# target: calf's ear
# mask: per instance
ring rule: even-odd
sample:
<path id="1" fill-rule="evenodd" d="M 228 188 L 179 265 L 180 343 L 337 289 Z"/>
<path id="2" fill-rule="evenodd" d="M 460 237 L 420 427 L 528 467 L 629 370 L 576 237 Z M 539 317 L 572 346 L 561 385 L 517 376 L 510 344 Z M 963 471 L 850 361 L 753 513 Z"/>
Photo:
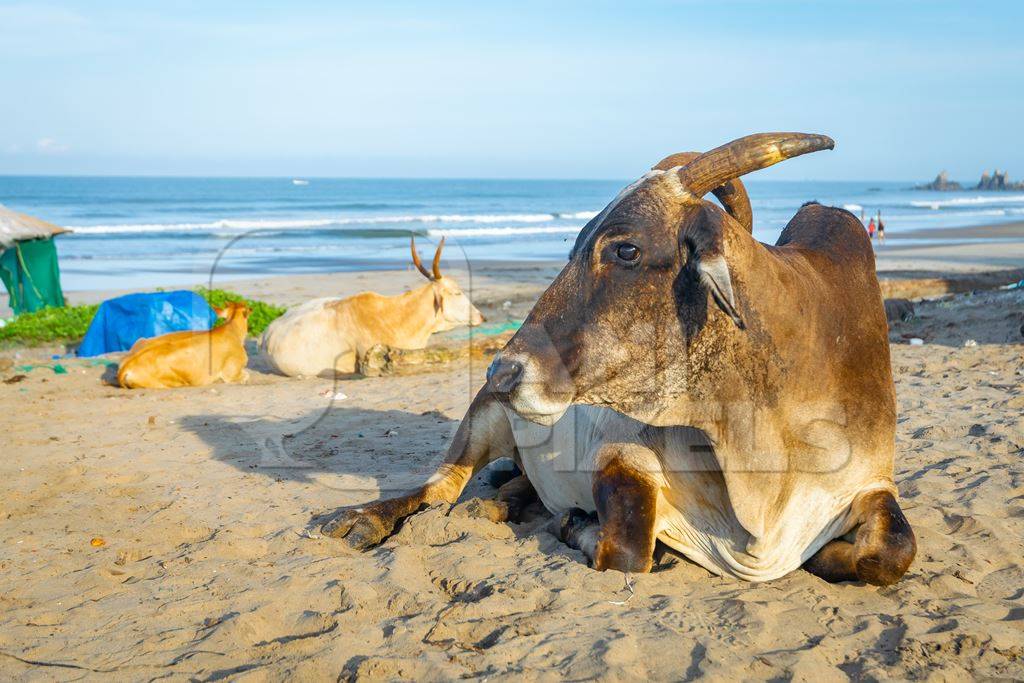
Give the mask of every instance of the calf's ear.
<path id="1" fill-rule="evenodd" d="M 718 307 L 730 318 L 739 329 L 745 329 L 745 324 L 738 310 L 725 251 L 724 240 L 725 221 L 729 219 L 722 211 L 703 206 L 694 220 L 684 227 L 681 236 L 692 255 L 702 285 L 706 288 Z"/>

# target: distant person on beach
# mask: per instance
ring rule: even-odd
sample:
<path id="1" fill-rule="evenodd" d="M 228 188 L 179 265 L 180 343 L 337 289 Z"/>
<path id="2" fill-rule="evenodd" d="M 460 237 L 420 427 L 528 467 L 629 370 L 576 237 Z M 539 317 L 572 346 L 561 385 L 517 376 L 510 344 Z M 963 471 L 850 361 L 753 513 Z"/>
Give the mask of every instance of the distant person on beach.
<path id="1" fill-rule="evenodd" d="M 869 239 L 873 241 L 875 237 L 876 225 L 874 217 L 872 217 L 867 227 L 868 232 L 869 236 Z"/>
<path id="2" fill-rule="evenodd" d="M 881 218 L 880 210 L 877 214 L 877 226 L 878 240 L 879 244 L 885 244 L 884 224 Z"/>

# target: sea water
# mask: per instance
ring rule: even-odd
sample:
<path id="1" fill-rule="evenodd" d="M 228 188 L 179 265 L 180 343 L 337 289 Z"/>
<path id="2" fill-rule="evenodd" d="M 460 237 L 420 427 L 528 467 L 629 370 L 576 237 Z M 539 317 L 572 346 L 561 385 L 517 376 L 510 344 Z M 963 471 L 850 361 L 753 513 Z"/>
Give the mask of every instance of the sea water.
<path id="1" fill-rule="evenodd" d="M 242 277 L 384 268 L 408 265 L 409 235 L 417 236 L 425 260 L 431 257 L 434 245 L 444 235 L 447 239 L 446 257 L 454 263 L 493 260 L 564 260 L 579 229 L 627 184 L 628 180 L 545 180 L 89 177 L 34 177 L 0 176 L 0 203 L 74 230 L 57 240 L 64 285 L 68 290 L 169 286 L 212 281 L 216 284 Z M 758 181 L 747 182 L 754 212 L 756 237 L 771 244 L 801 204 L 811 199 L 871 215 L 881 210 L 890 237 L 915 228 L 940 228 L 992 223 L 1024 218 L 1024 193 L 924 192 L 907 190 L 913 182 L 816 182 Z"/>

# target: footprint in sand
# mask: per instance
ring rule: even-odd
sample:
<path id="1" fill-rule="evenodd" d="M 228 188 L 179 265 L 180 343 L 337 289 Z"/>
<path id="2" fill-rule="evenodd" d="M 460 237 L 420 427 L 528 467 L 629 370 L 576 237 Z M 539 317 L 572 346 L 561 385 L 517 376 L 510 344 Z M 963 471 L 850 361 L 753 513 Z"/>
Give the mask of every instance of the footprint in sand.
<path id="1" fill-rule="evenodd" d="M 988 574 L 976 585 L 978 596 L 1004 600 L 1018 600 L 1024 597 L 1024 567 L 1017 565 L 1012 565 Z"/>

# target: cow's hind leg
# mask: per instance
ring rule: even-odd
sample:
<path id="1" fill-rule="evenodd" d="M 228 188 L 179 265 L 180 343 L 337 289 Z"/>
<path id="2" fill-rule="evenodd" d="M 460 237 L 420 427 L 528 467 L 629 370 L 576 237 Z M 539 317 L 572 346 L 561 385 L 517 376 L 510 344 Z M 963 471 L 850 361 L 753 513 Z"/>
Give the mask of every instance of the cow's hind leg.
<path id="1" fill-rule="evenodd" d="M 579 508 L 572 508 L 562 514 L 560 518 L 556 520 L 558 538 L 567 545 L 582 552 L 591 562 L 595 557 L 601 529 L 596 512 L 590 514 Z"/>
<path id="2" fill-rule="evenodd" d="M 656 479 L 660 466 L 654 453 L 647 448 L 636 444 L 612 444 L 603 446 L 597 457 L 599 468 L 593 478 L 593 495 L 598 519 L 580 510 L 570 510 L 561 520 L 560 536 L 565 543 L 582 551 L 593 561 L 593 567 L 600 571 L 611 569 L 627 572 L 646 573 L 652 569 L 656 537 L 658 486 Z"/>
<path id="3" fill-rule="evenodd" d="M 495 499 L 485 499 L 475 498 L 465 504 L 467 514 L 472 517 L 485 518 L 497 523 L 508 522 L 517 522 L 521 519 L 524 509 L 538 497 L 535 489 L 526 475 L 522 474 L 511 479 L 499 487 Z"/>
<path id="4" fill-rule="evenodd" d="M 875 585 L 891 585 L 900 579 L 909 567 L 916 553 L 916 538 L 910 525 L 892 494 L 887 491 L 874 491 L 863 495 L 854 501 L 854 511 L 860 523 L 855 532 L 855 539 L 852 543 L 841 538 L 828 543 L 804 564 L 804 568 L 811 573 L 829 582 L 850 581 L 861 581 Z"/>
<path id="5" fill-rule="evenodd" d="M 349 374 L 358 372 L 358 356 L 355 350 L 352 350 L 341 353 L 335 358 L 334 369 L 335 374 Z"/>

